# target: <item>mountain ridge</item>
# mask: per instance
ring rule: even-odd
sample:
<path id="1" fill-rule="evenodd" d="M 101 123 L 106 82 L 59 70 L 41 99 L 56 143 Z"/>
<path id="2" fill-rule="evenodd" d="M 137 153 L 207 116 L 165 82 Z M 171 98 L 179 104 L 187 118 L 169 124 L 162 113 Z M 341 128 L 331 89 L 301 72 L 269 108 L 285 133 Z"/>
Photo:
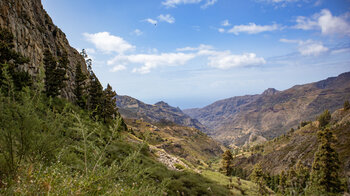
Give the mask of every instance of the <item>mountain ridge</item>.
<path id="1" fill-rule="evenodd" d="M 278 91 L 272 88 L 265 90 L 262 94 L 254 95 L 237 96 L 217 101 L 205 107 L 184 110 L 184 113 L 198 120 L 204 125 L 208 127 L 209 132 L 205 132 L 214 138 L 228 145 L 244 145 L 249 139 L 250 134 L 254 133 L 269 139 L 281 135 L 291 128 L 296 126 L 303 120 L 312 120 L 325 109 L 334 111 L 342 105 L 345 100 L 350 98 L 350 72 L 345 72 L 336 77 L 330 77 L 324 80 L 319 81 L 302 85 L 296 85 L 283 91 Z"/>
<path id="2" fill-rule="evenodd" d="M 116 104 L 118 108 L 120 113 L 124 118 L 135 119 L 142 119 L 149 123 L 157 123 L 161 121 L 165 121 L 172 122 L 179 125 L 195 128 L 204 132 L 206 132 L 206 127 L 201 124 L 198 120 L 192 118 L 186 114 L 178 107 L 173 107 L 163 101 L 160 101 L 152 105 L 151 104 L 147 104 L 135 98 L 125 95 L 116 95 Z"/>

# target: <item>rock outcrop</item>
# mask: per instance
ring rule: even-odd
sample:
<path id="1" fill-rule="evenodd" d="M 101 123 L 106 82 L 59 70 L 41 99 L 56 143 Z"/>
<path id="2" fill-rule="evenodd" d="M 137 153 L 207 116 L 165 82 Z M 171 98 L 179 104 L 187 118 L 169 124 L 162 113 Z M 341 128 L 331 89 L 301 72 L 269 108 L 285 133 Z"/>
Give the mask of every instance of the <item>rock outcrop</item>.
<path id="1" fill-rule="evenodd" d="M 47 49 L 55 56 L 60 56 L 65 53 L 67 53 L 69 63 L 67 71 L 67 84 L 65 89 L 61 92 L 61 96 L 74 101 L 74 95 L 73 93 L 74 85 L 75 67 L 79 65 L 82 66 L 82 70 L 87 73 L 86 65 L 84 60 L 81 56 L 78 51 L 71 47 L 65 35 L 52 21 L 52 20 L 43 7 L 40 0 L 0 0 L 0 27 L 10 30 L 14 36 L 14 40 L 15 50 L 31 60 L 31 61 L 22 68 L 35 77 L 38 72 L 39 66 L 43 64 L 43 55 L 45 50 Z"/>

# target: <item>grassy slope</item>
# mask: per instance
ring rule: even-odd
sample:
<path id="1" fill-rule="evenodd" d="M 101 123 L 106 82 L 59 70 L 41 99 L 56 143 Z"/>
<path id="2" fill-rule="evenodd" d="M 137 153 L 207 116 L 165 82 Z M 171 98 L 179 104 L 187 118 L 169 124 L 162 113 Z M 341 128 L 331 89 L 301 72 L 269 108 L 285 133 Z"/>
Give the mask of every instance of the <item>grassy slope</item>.
<path id="1" fill-rule="evenodd" d="M 167 193 L 171 195 L 183 194 L 188 195 L 229 195 L 229 191 L 225 187 L 191 171 L 178 172 L 169 170 L 163 165 L 156 161 L 155 156 L 150 151 L 147 144 L 143 142 L 130 142 L 127 138 L 128 133 L 124 133 L 118 126 L 108 127 L 101 123 L 92 121 L 86 113 L 70 103 L 60 99 L 48 100 L 35 92 L 29 90 L 18 94 L 15 99 L 0 95 L 1 122 L 0 153 L 0 195 L 26 194 L 77 195 L 163 195 Z M 14 156 L 16 165 L 9 164 L 8 159 L 10 153 Z M 8 143 L 9 136 L 13 142 Z M 26 145 L 25 151 L 20 147 Z M 10 147 L 15 151 L 9 152 Z M 12 169 L 8 166 L 17 166 Z"/>

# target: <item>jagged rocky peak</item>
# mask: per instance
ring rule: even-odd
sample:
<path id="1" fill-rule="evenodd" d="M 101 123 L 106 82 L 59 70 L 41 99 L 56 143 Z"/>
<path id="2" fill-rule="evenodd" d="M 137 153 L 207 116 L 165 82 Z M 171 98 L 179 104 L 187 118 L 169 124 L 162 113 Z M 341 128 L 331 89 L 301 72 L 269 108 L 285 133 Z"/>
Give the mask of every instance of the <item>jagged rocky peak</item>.
<path id="1" fill-rule="evenodd" d="M 67 72 L 66 88 L 61 92 L 61 96 L 70 100 L 74 100 L 74 92 L 73 94 L 74 84 L 75 69 L 78 65 L 82 66 L 83 72 L 87 73 L 87 68 L 84 60 L 77 50 L 76 50 L 70 46 L 65 34 L 55 25 L 50 17 L 44 9 L 40 0 L 0 0 L 0 27 L 7 29 L 14 35 L 14 42 L 15 50 L 31 60 L 31 61 L 22 68 L 34 77 L 38 72 L 39 66 L 43 64 L 44 53 L 47 49 L 55 56 L 59 56 L 66 53 L 69 61 Z"/>
<path id="2" fill-rule="evenodd" d="M 166 107 L 170 107 L 171 106 L 167 103 L 163 101 L 160 101 L 154 104 L 154 105 Z"/>
<path id="3" fill-rule="evenodd" d="M 266 95 L 269 96 L 274 95 L 279 92 L 279 91 L 274 88 L 269 88 L 265 90 L 262 94 L 262 95 Z"/>

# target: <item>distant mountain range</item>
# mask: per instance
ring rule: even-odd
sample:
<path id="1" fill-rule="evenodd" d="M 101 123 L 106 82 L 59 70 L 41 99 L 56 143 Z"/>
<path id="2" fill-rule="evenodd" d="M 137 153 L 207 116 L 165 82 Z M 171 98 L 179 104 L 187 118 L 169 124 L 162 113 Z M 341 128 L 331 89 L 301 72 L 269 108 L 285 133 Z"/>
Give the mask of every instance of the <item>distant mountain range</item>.
<path id="1" fill-rule="evenodd" d="M 350 99 L 350 71 L 339 75 L 338 77 L 331 77 L 325 80 L 320 81 L 303 85 L 297 85 L 287 90 L 281 91 L 272 88 L 268 89 L 259 95 L 250 95 L 234 97 L 218 101 L 203 108 L 188 109 L 183 111 L 207 127 L 207 134 L 227 145 L 243 145 L 248 142 L 251 134 L 268 139 L 273 138 L 285 133 L 293 127 L 296 128 L 301 120 L 315 120 L 316 116 L 326 109 L 333 111 L 342 107 L 344 101 Z"/>
<path id="2" fill-rule="evenodd" d="M 202 131 L 207 132 L 206 128 L 197 120 L 192 118 L 186 114 L 179 108 L 173 107 L 162 101 L 159 102 L 153 105 L 145 103 L 129 96 L 123 96 L 117 95 L 116 98 L 117 99 L 116 104 L 119 109 L 120 114 L 125 118 L 132 119 L 141 119 L 152 124 L 160 122 L 171 122 L 181 126 L 192 127 Z"/>

